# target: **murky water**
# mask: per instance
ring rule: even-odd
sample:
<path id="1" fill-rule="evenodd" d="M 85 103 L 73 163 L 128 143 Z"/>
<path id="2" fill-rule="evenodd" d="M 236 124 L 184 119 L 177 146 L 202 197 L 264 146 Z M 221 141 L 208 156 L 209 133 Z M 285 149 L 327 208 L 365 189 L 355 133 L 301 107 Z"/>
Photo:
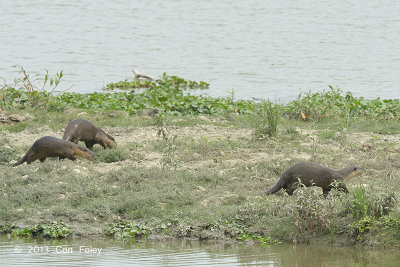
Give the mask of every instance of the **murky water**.
<path id="1" fill-rule="evenodd" d="M 32 73 L 40 72 L 45 68 L 53 73 L 64 69 L 65 79 L 60 89 L 72 87 L 70 91 L 88 92 L 98 90 L 106 83 L 113 82 L 132 76 L 131 69 L 136 68 L 140 71 L 157 77 L 164 72 L 181 76 L 187 79 L 209 81 L 213 87 L 207 93 L 214 96 L 228 96 L 227 92 L 234 88 L 237 97 L 244 98 L 256 97 L 273 99 L 283 102 L 293 99 L 302 91 L 323 89 L 330 85 L 337 85 L 345 91 L 352 91 L 356 96 L 394 98 L 400 98 L 400 68 L 400 2 L 393 0 L 326 1 L 310 0 L 274 1 L 252 0 L 248 1 L 174 0 L 142 1 L 112 0 L 80 1 L 42 0 L 20 1 L 0 0 L 0 76 L 11 83 L 17 74 L 9 67 L 16 64 L 22 65 Z"/>
<path id="2" fill-rule="evenodd" d="M 253 265 L 274 266 L 400 266 L 400 254 L 396 251 L 385 251 L 359 250 L 352 248 L 340 248 L 299 245 L 275 245 L 271 246 L 253 245 L 232 245 L 221 243 L 216 243 L 193 241 L 180 241 L 135 243 L 125 243 L 114 240 L 100 240 L 96 241 L 84 240 L 45 240 L 23 239 L 9 239 L 4 236 L 0 236 L 0 265 L 9 266 L 32 266 L 36 265 L 79 266 L 122 266 L 211 266 L 219 265 L 234 266 L 249 266 Z"/>

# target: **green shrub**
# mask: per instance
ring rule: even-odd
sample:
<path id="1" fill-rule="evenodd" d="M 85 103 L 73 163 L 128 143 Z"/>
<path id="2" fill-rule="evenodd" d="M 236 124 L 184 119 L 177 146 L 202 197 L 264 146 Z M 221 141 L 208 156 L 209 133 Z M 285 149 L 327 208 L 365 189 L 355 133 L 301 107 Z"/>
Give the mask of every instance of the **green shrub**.
<path id="1" fill-rule="evenodd" d="M 19 123 L 14 123 L 6 126 L 4 127 L 7 131 L 15 133 L 17 133 L 21 132 L 25 130 L 27 126 L 27 123 L 25 122 L 17 122 Z"/>
<path id="2" fill-rule="evenodd" d="M 342 96 L 342 90 L 329 86 L 329 90 L 324 90 L 321 92 L 312 93 L 309 91 L 305 93 L 301 93 L 296 100 L 289 102 L 284 108 L 284 114 L 290 118 L 309 121 L 318 121 L 330 118 L 342 118 L 344 127 L 349 127 L 351 124 L 352 118 L 357 116 L 378 117 L 382 117 L 386 119 L 394 119 L 400 117 L 400 101 L 396 99 L 392 100 L 380 99 L 367 100 L 361 97 L 356 99 L 350 92 L 347 92 L 345 96 Z"/>
<path id="3" fill-rule="evenodd" d="M 257 106 L 256 110 L 257 122 L 255 126 L 254 135 L 256 139 L 263 139 L 267 137 L 275 136 L 277 132 L 277 127 L 279 122 L 280 116 L 280 107 L 276 104 L 274 104 L 269 101 L 261 101 Z"/>
<path id="4" fill-rule="evenodd" d="M 118 149 L 107 149 L 97 148 L 94 153 L 96 158 L 97 163 L 98 162 L 102 162 L 109 163 L 123 161 L 128 159 L 129 158 L 128 151 L 124 149 L 116 148 Z"/>
<path id="5" fill-rule="evenodd" d="M 0 141 L 1 146 L 0 147 L 0 162 L 1 162 L 7 163 L 14 158 L 14 154 L 16 153 L 16 149 L 10 146 L 9 144 L 9 140 L 5 138 L 1 138 Z"/>
<path id="6" fill-rule="evenodd" d="M 47 224 L 39 224 L 32 227 L 22 228 L 14 227 L 12 228 L 12 232 L 13 236 L 25 236 L 29 237 L 34 236 L 40 236 L 54 238 L 66 238 L 70 233 L 70 229 L 69 229 L 67 224 L 66 224 L 62 221 L 56 222 L 58 221 L 54 221 L 54 222 Z"/>
<path id="7" fill-rule="evenodd" d="M 150 228 L 145 225 L 133 222 L 116 222 L 118 223 L 113 223 L 109 225 L 108 232 L 109 234 L 113 234 L 120 238 L 129 238 L 140 237 L 144 237 L 148 236 L 152 232 Z"/>
<path id="8" fill-rule="evenodd" d="M 366 217 L 378 218 L 384 215 L 388 215 L 393 208 L 396 202 L 396 200 L 393 193 L 389 194 L 385 193 L 378 194 L 372 194 L 371 191 L 366 189 L 363 185 L 359 185 L 353 192 L 352 207 L 351 207 L 354 220 L 360 220 Z"/>

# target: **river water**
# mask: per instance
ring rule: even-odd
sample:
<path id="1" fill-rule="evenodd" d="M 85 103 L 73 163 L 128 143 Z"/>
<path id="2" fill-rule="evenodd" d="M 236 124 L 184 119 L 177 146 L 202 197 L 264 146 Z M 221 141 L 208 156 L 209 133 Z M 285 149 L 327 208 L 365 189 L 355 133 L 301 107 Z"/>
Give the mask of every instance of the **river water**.
<path id="1" fill-rule="evenodd" d="M 130 71 L 135 68 L 144 73 L 158 77 L 164 72 L 197 81 L 201 80 L 211 83 L 211 88 L 206 94 L 213 96 L 228 96 L 227 91 L 234 90 L 238 98 L 267 98 L 281 102 L 286 102 L 297 97 L 300 92 L 325 89 L 330 85 L 337 86 L 344 91 L 351 91 L 355 96 L 393 98 L 400 98 L 400 2 L 393 0 L 326 1 L 310 0 L 267 1 L 261 0 L 238 1 L 230 0 L 155 0 L 95 0 L 78 1 L 46 0 L 30 0 L 22 1 L 0 0 L 0 76 L 10 84 L 17 75 L 11 65 L 23 65 L 31 74 L 42 73 L 45 68 L 52 73 L 63 70 L 65 75 L 59 89 L 81 92 L 89 92 L 100 90 L 104 84 L 134 77 Z"/>
<path id="2" fill-rule="evenodd" d="M 296 245 L 274 245 L 270 246 L 256 245 L 232 245 L 221 243 L 214 243 L 194 241 L 179 241 L 138 243 L 133 242 L 125 243 L 114 240 L 99 240 L 95 241 L 83 240 L 46 240 L 24 239 L 10 239 L 0 235 L 0 265 L 5 266 L 109 266 L 220 266 L 253 266 L 257 265 L 268 266 L 383 266 L 400 266 L 400 254 L 396 251 L 359 250 L 352 248 L 339 248 L 318 246 Z"/>

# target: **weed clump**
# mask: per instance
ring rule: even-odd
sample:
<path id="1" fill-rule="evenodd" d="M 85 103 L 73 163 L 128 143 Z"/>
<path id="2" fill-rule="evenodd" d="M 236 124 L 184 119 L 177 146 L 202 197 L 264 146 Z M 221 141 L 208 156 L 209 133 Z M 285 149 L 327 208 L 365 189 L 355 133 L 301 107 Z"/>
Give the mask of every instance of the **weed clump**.
<path id="1" fill-rule="evenodd" d="M 18 70 L 22 77 L 14 80 L 14 84 L 12 85 L 5 84 L 0 87 L 0 108 L 3 110 L 13 108 L 19 109 L 44 107 L 50 110 L 60 110 L 58 106 L 63 106 L 63 103 L 54 103 L 55 97 L 53 93 L 60 83 L 63 76 L 63 70 L 51 76 L 46 69 L 44 76 L 37 74 L 31 78 L 27 71 L 21 66 L 13 66 L 19 69 Z M 45 90 L 49 86 L 49 90 Z"/>
<path id="2" fill-rule="evenodd" d="M 65 238 L 69 236 L 71 232 L 67 224 L 62 221 L 54 221 L 47 224 L 38 224 L 31 227 L 21 228 L 13 225 L 9 225 L 1 227 L 0 229 L 2 233 L 10 233 L 14 236 L 36 237 L 39 236 L 49 238 Z"/>
<path id="3" fill-rule="evenodd" d="M 254 132 L 254 137 L 257 139 L 264 139 L 264 138 L 276 136 L 277 131 L 277 127 L 279 123 L 280 117 L 280 109 L 279 105 L 271 103 L 270 101 L 263 101 L 259 103 L 256 109 L 256 113 L 257 119 Z"/>
<path id="4" fill-rule="evenodd" d="M 119 238 L 130 238 L 141 237 L 145 238 L 146 237 L 152 233 L 152 231 L 148 226 L 141 224 L 133 222 L 127 222 L 123 221 L 121 222 L 120 222 L 109 224 L 108 231 L 109 234 L 112 234 Z"/>
<path id="5" fill-rule="evenodd" d="M 291 209 L 294 221 L 295 231 L 293 235 L 293 241 L 300 242 L 308 241 L 314 237 L 329 234 L 334 235 L 337 227 L 337 217 L 343 209 L 343 205 L 341 203 L 341 196 L 342 194 L 337 191 L 333 190 L 328 197 L 323 196 L 318 188 L 307 188 L 299 187 L 294 194 L 293 205 Z"/>
<path id="6" fill-rule="evenodd" d="M 353 217 L 353 232 L 357 235 L 357 239 L 361 239 L 361 235 L 374 227 L 378 227 L 382 224 L 387 225 L 390 212 L 392 211 L 396 202 L 396 199 L 393 193 L 387 194 L 388 193 L 374 194 L 369 190 L 360 184 L 352 194 L 351 208 L 351 212 Z"/>
<path id="7" fill-rule="evenodd" d="M 162 157 L 159 162 L 162 168 L 165 168 L 170 166 L 176 168 L 180 162 L 178 158 L 176 153 L 177 149 L 176 144 L 175 146 L 176 135 L 171 135 L 167 123 L 163 114 L 160 113 L 153 117 L 154 122 L 157 127 L 157 135 L 160 139 L 160 136 L 164 142 L 162 148 Z"/>
<path id="8" fill-rule="evenodd" d="M 25 130 L 27 126 L 27 123 L 25 122 L 19 122 L 17 123 L 11 124 L 4 127 L 7 130 L 12 133 L 17 133 L 21 132 Z"/>
<path id="9" fill-rule="evenodd" d="M 101 162 L 110 163 L 122 161 L 129 159 L 129 155 L 128 151 L 124 149 L 117 148 L 115 149 L 97 149 L 95 150 L 96 160 L 97 162 Z"/>
<path id="10" fill-rule="evenodd" d="M 363 185 L 359 185 L 356 189 L 352 194 L 353 198 L 352 201 L 351 209 L 354 220 L 364 219 L 362 218 L 369 217 L 378 218 L 385 215 L 388 215 L 393 208 L 396 202 L 396 199 L 393 193 L 387 194 L 388 193 L 374 194 Z"/>
<path id="11" fill-rule="evenodd" d="M 301 93 L 296 100 L 292 101 L 284 106 L 284 113 L 287 117 L 304 121 L 320 121 L 331 118 L 341 118 L 344 127 L 349 127 L 352 123 L 354 117 L 378 117 L 388 119 L 396 119 L 400 114 L 400 101 L 395 99 L 393 100 L 379 99 L 367 100 L 361 97 L 356 99 L 350 92 L 347 92 L 345 96 L 342 96 L 342 90 L 329 86 L 329 90 L 324 90 L 321 92 L 312 93 L 311 91 L 306 92 L 305 94 Z"/>
<path id="12" fill-rule="evenodd" d="M 1 138 L 0 141 L 1 146 L 0 147 L 0 163 L 7 163 L 13 159 L 16 152 L 16 149 L 10 146 L 9 144 L 9 140 L 6 138 Z"/>

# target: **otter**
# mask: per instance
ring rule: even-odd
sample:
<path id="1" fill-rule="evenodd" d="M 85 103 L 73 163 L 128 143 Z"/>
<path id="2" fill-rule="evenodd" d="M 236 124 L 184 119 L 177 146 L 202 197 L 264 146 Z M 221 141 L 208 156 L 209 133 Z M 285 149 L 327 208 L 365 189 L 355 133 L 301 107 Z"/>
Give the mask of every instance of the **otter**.
<path id="1" fill-rule="evenodd" d="M 14 167 L 26 162 L 29 164 L 34 161 L 38 159 L 43 163 L 47 157 L 59 157 L 60 160 L 66 158 L 72 160 L 76 160 L 75 156 L 79 156 L 87 159 L 93 161 L 95 158 L 93 154 L 89 149 L 81 147 L 74 143 L 57 138 L 48 136 L 45 136 L 35 141 L 31 147 L 27 152 L 18 162 L 13 165 Z"/>
<path id="2" fill-rule="evenodd" d="M 104 149 L 109 148 L 116 148 L 117 146 L 115 139 L 111 136 L 103 131 L 103 130 L 99 128 L 89 121 L 84 119 L 79 118 L 71 121 L 66 127 L 63 135 L 63 139 L 78 144 L 79 141 L 84 141 L 87 148 L 92 149 L 94 144 L 100 144 Z"/>
<path id="3" fill-rule="evenodd" d="M 352 166 L 339 170 L 333 170 L 321 165 L 309 162 L 302 162 L 294 165 L 284 172 L 277 184 L 265 193 L 267 195 L 275 193 L 283 188 L 289 195 L 292 195 L 299 185 L 299 180 L 305 187 L 318 186 L 323 189 L 323 194 L 327 196 L 331 189 L 335 187 L 334 182 L 337 182 L 337 188 L 347 193 L 349 192 L 344 182 L 363 173 L 363 168 L 358 166 Z"/>

